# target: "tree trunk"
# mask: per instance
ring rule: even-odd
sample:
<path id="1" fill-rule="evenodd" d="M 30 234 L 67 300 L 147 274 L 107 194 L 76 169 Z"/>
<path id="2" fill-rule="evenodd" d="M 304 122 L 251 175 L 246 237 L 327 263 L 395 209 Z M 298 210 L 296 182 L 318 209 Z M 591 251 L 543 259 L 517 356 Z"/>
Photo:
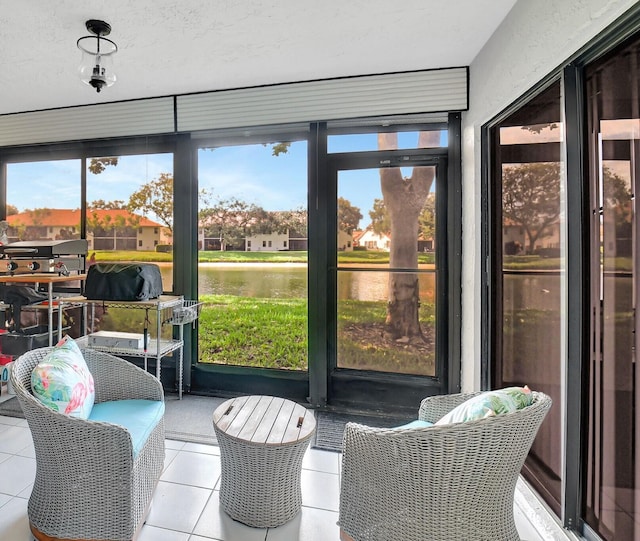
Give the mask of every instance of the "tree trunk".
<path id="1" fill-rule="evenodd" d="M 432 185 L 435 174 L 435 166 L 414 167 L 411 177 L 403 178 L 400 168 L 380 168 L 381 187 L 384 201 L 390 220 L 390 267 L 400 269 L 416 269 L 418 261 L 417 248 L 419 224 L 418 220 Z M 415 342 L 423 339 L 418 316 L 419 304 L 419 285 L 417 273 L 401 272 L 389 274 L 389 295 L 385 325 L 385 330 L 392 339 L 405 342 Z M 397 133 L 378 134 L 378 145 L 380 149 L 397 149 Z M 420 132 L 420 144 L 430 143 L 434 146 L 439 143 L 440 132 Z"/>

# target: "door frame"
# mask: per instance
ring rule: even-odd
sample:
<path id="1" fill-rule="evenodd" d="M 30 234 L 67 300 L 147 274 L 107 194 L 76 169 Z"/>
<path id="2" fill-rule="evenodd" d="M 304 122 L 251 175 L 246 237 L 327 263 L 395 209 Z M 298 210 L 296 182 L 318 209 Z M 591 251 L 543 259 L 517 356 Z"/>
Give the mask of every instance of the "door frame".
<path id="1" fill-rule="evenodd" d="M 323 169 L 325 184 L 321 195 L 316 193 L 314 213 L 310 207 L 310 237 L 323 245 L 315 251 L 319 261 L 315 268 L 324 274 L 315 280 L 317 287 L 313 298 L 322 320 L 320 324 L 324 329 L 324 349 L 320 343 L 310 355 L 317 360 L 309 363 L 311 388 L 320 389 L 326 398 L 325 404 L 328 408 L 371 410 L 415 411 L 424 396 L 451 392 L 451 364 L 457 364 L 459 373 L 459 363 L 452 362 L 449 345 L 450 340 L 449 293 L 452 288 L 459 290 L 459 284 L 453 284 L 451 278 L 457 273 L 450 273 L 450 236 L 457 233 L 450 231 L 450 213 L 448 148 L 376 151 L 328 154 Z M 440 247 L 436 277 L 436 321 L 436 377 L 420 376 L 336 368 L 337 305 L 337 222 L 337 177 L 340 170 L 373 169 L 384 167 L 432 166 L 437 168 L 436 180 L 437 206 L 436 245 Z M 453 383 L 454 389 L 459 387 L 459 375 Z M 319 234 L 311 236 L 314 226 Z"/>

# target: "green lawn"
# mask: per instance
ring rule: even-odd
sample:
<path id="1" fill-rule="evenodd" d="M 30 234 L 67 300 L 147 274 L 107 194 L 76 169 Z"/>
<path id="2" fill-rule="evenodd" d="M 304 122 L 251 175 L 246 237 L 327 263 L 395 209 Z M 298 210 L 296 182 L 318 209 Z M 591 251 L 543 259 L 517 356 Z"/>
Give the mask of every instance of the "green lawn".
<path id="1" fill-rule="evenodd" d="M 301 370 L 307 370 L 307 299 L 275 299 L 253 298 L 219 295 L 201 295 L 200 300 L 204 302 L 199 320 L 200 362 L 207 363 Z"/>
<path id="2" fill-rule="evenodd" d="M 307 263 L 307 251 L 252 252 L 236 251 L 198 251 L 198 262 L 205 263 L 229 262 L 236 263 L 270 262 L 275 263 Z M 130 261 L 149 262 L 172 262 L 172 253 L 166 253 L 150 251 L 94 251 L 98 262 Z M 389 252 L 359 250 L 358 251 L 338 253 L 338 262 L 342 264 L 389 264 Z M 418 260 L 419 264 L 433 264 L 435 260 L 435 253 L 418 253 Z"/>
<path id="3" fill-rule="evenodd" d="M 204 302 L 199 320 L 200 362 L 216 364 L 299 370 L 306 370 L 308 354 L 307 313 L 307 299 L 284 299 L 252 298 L 222 295 L 203 295 L 199 299 Z M 434 375 L 435 350 L 427 346 L 417 354 L 415 349 L 381 340 L 379 332 L 385 320 L 385 302 L 340 301 L 339 342 L 339 355 L 342 367 Z M 434 305 L 423 302 L 420 311 L 420 319 L 426 336 L 433 338 L 434 324 Z"/>

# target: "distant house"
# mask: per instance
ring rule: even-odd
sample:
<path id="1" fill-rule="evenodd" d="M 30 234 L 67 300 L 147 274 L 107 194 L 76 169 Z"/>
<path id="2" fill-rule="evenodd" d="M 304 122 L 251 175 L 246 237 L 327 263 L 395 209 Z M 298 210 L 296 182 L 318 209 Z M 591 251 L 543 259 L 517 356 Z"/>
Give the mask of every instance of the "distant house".
<path id="1" fill-rule="evenodd" d="M 265 233 L 252 235 L 245 238 L 245 250 L 248 251 L 287 251 L 290 249 L 288 233 Z"/>
<path id="2" fill-rule="evenodd" d="M 90 250 L 153 250 L 161 242 L 164 226 L 143 216 L 135 214 L 123 209 L 96 209 L 87 211 L 87 241 Z M 80 238 L 80 209 L 38 209 L 7 216 L 9 227 L 8 234 L 10 241 L 25 240 L 59 240 Z"/>
<path id="3" fill-rule="evenodd" d="M 358 240 L 359 246 L 366 248 L 368 250 L 377 250 L 390 251 L 390 245 L 391 243 L 390 236 L 386 234 L 378 234 L 367 228 L 362 234 L 358 236 Z"/>
<path id="4" fill-rule="evenodd" d="M 353 251 L 353 246 L 354 246 L 352 234 L 345 232 L 347 231 L 339 230 L 338 233 L 338 251 Z"/>

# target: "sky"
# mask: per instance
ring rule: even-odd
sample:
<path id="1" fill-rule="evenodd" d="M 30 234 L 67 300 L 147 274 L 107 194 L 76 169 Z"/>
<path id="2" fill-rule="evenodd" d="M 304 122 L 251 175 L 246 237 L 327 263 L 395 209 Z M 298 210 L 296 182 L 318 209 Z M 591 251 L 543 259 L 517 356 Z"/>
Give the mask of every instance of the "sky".
<path id="1" fill-rule="evenodd" d="M 293 142 L 287 152 L 273 157 L 271 145 L 242 145 L 217 148 L 213 150 L 203 149 L 198 152 L 198 172 L 199 188 L 212 193 L 215 198 L 226 199 L 234 197 L 272 211 L 296 209 L 307 205 L 307 142 Z M 80 208 L 80 160 L 60 160 L 54 161 L 9 164 L 7 172 L 7 201 L 21 210 L 40 208 Z M 107 201 L 120 200 L 127 201 L 130 194 L 146 183 L 157 178 L 162 173 L 172 173 L 172 154 L 155 154 L 120 157 L 117 166 L 109 167 L 99 175 L 89 173 L 87 177 L 87 201 L 103 200 Z M 364 228 L 370 222 L 368 213 L 377 197 L 382 199 L 378 170 L 340 171 L 338 182 L 338 194 L 360 209 L 363 217 L 359 227 Z M 339 152 L 377 149 L 376 134 L 362 134 L 329 137 L 329 152 Z M 400 147 L 414 148 L 417 141 L 417 132 L 400 134 Z M 403 175 L 410 175 L 410 170 L 403 167 Z"/>

